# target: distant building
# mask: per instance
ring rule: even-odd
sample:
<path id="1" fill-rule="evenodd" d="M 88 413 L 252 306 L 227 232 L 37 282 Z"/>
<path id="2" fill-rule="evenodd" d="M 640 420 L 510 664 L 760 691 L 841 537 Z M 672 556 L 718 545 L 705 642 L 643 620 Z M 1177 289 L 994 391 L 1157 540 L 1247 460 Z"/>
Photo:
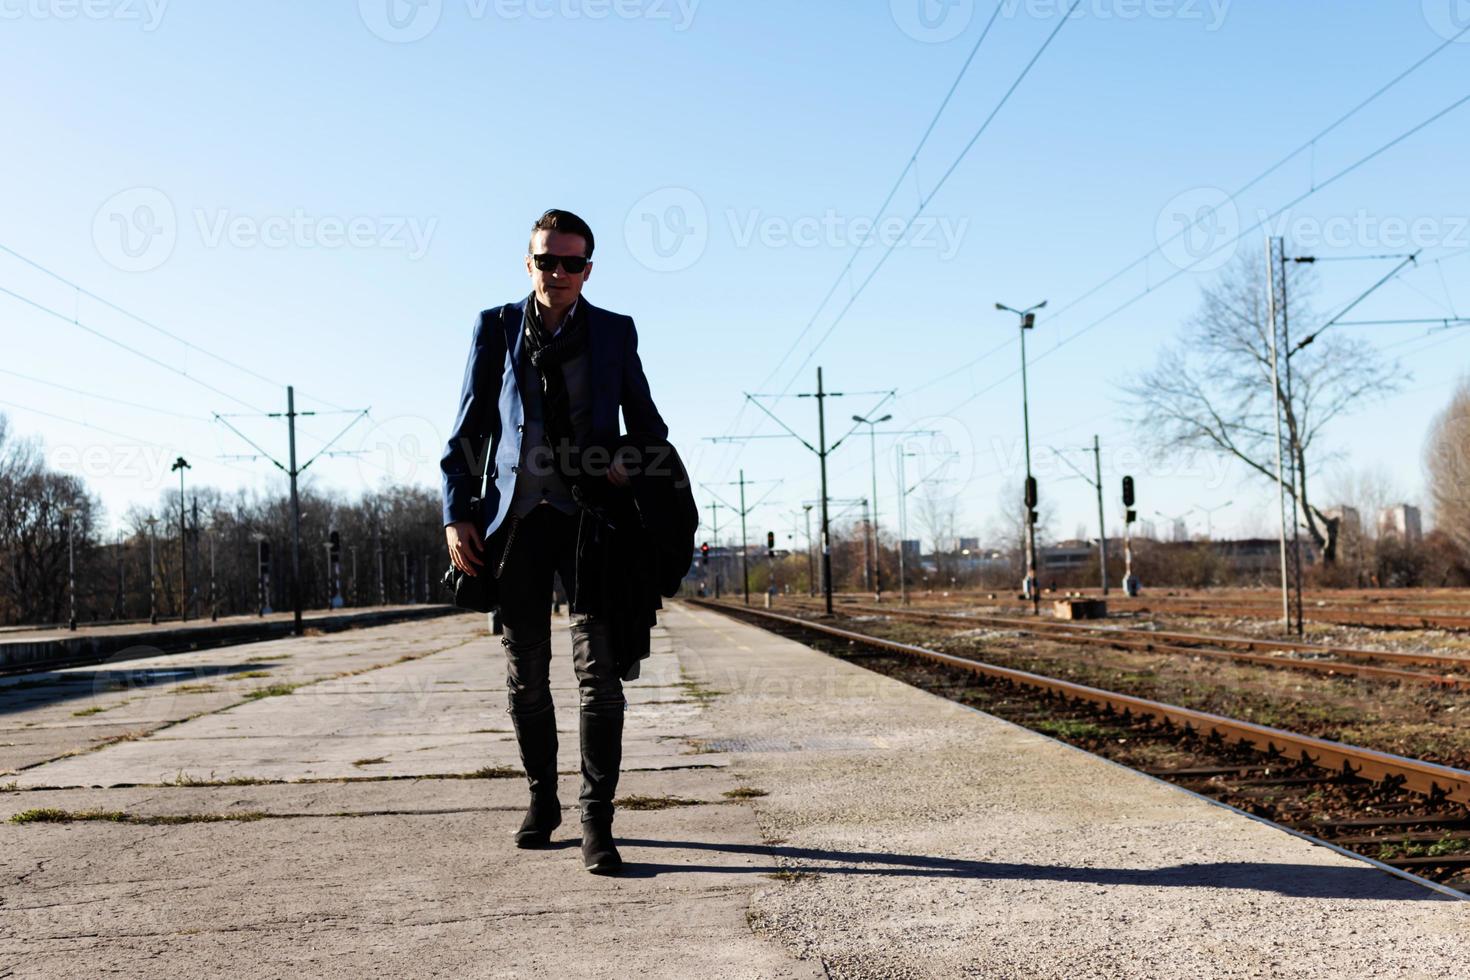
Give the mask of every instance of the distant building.
<path id="1" fill-rule="evenodd" d="M 960 537 L 958 540 L 958 550 L 962 552 L 968 551 L 972 553 L 980 551 L 980 541 L 978 537 Z"/>
<path id="2" fill-rule="evenodd" d="M 1379 515 L 1378 530 L 1380 537 L 1397 537 L 1406 544 L 1413 546 L 1422 543 L 1423 536 L 1420 509 L 1405 503 L 1382 509 Z"/>
<path id="3" fill-rule="evenodd" d="M 901 544 L 904 558 L 906 562 L 917 563 L 921 557 L 921 541 L 917 539 L 904 539 Z"/>
<path id="4" fill-rule="evenodd" d="M 1360 515 L 1357 509 L 1346 505 L 1339 505 L 1327 509 L 1322 513 L 1330 520 L 1334 519 L 1338 521 L 1338 534 L 1344 536 L 1360 536 L 1362 527 Z"/>
<path id="5" fill-rule="evenodd" d="M 1410 544 L 1419 544 L 1422 540 L 1422 522 L 1419 508 L 1406 504 L 1399 504 L 1384 509 L 1380 512 L 1378 528 L 1380 536 L 1398 536 Z"/>
<path id="6" fill-rule="evenodd" d="M 1096 546 L 1093 541 L 1064 541 L 1038 550 L 1038 561 L 1042 573 L 1052 573 L 1090 566 L 1096 562 Z"/>

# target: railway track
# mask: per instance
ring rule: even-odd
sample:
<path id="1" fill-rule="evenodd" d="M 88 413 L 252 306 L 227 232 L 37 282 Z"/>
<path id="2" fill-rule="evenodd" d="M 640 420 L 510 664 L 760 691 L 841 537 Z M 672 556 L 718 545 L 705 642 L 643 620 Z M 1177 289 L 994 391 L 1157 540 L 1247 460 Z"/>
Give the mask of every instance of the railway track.
<path id="1" fill-rule="evenodd" d="M 1355 746 L 976 660 L 810 620 L 723 602 L 688 600 L 699 606 L 753 621 L 770 630 L 831 647 L 829 651 L 967 703 L 974 688 L 998 687 L 1014 694 L 977 705 L 985 710 L 1116 760 L 1119 745 L 1138 753 L 1140 740 L 1150 738 L 1176 745 L 1187 742 L 1195 756 L 1187 765 L 1132 767 L 1223 801 L 1292 830 L 1468 892 L 1470 884 L 1470 771 Z"/>
<path id="2" fill-rule="evenodd" d="M 934 612 L 872 605 L 843 604 L 843 612 L 875 615 L 955 629 L 986 627 L 1019 631 L 1055 642 L 1198 657 L 1330 675 L 1360 677 L 1456 689 L 1470 688 L 1470 659 L 1444 655 L 1382 651 L 1235 636 L 1149 630 L 979 614 Z M 818 606 L 797 600 L 791 605 L 811 612 Z M 1433 672 L 1380 664 L 1409 665 L 1434 668 Z"/>
<path id="3" fill-rule="evenodd" d="M 1451 609 L 1465 609 L 1467 600 L 1462 595 L 1449 599 L 1367 596 L 1361 598 L 1324 594 L 1319 597 L 1307 596 L 1303 611 L 1304 620 L 1326 624 L 1401 629 L 1430 629 L 1457 632 L 1470 631 L 1470 612 L 1445 611 Z M 1135 598 L 1113 593 L 1107 600 L 1120 610 L 1211 617 L 1250 618 L 1270 620 L 1281 618 L 1281 603 L 1238 596 L 1174 596 L 1153 593 Z M 1364 604 L 1396 605 L 1400 608 L 1363 609 Z M 1083 591 L 1083 595 L 1094 595 L 1097 590 Z M 1427 606 L 1421 610 L 1403 606 Z"/>

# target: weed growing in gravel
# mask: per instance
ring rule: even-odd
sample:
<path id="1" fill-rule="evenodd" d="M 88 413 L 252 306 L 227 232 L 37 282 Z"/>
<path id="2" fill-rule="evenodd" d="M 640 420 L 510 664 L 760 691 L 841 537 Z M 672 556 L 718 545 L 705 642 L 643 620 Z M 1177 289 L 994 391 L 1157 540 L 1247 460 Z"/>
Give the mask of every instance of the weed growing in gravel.
<path id="1" fill-rule="evenodd" d="M 660 810 L 678 807 L 703 805 L 706 801 L 670 796 L 655 797 L 640 795 L 631 795 L 614 800 L 616 806 L 628 810 Z"/>
<path id="2" fill-rule="evenodd" d="M 374 758 L 367 758 L 356 760 L 352 763 L 355 767 L 360 767 L 364 766 L 382 764 L 387 761 L 386 757 L 378 757 Z"/>
<path id="3" fill-rule="evenodd" d="M 730 799 L 747 799 L 763 797 L 769 794 L 766 791 L 755 788 L 742 786 L 731 790 L 724 791 L 722 795 Z"/>
<path id="4" fill-rule="evenodd" d="M 244 697 L 248 699 L 257 699 L 269 697 L 291 695 L 300 685 L 284 683 L 277 683 L 264 688 L 259 688 L 245 693 Z"/>

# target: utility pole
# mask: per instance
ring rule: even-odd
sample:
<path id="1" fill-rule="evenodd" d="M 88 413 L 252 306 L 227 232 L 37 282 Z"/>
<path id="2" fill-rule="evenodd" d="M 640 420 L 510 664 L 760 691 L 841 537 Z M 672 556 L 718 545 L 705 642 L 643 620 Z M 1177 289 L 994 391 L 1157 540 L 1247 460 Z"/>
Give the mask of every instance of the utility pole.
<path id="1" fill-rule="evenodd" d="M 75 516 L 77 508 L 73 505 L 67 505 L 62 509 L 66 519 L 66 531 L 68 550 L 68 586 L 69 608 L 68 628 L 72 631 L 77 630 L 76 593 L 76 585 L 74 551 L 74 538 Z"/>
<path id="2" fill-rule="evenodd" d="M 797 393 L 798 398 L 816 397 L 818 409 L 818 442 L 815 446 L 797 433 L 759 401 L 760 396 L 747 393 L 746 398 L 784 429 L 786 434 L 796 439 L 809 451 L 818 457 L 820 465 L 822 574 L 825 610 L 830 615 L 833 609 L 830 531 L 830 523 L 827 466 L 828 457 L 856 430 L 856 425 L 829 447 L 826 441 L 825 418 L 825 399 L 860 393 L 829 392 L 824 389 L 822 368 L 817 367 L 817 391 Z M 890 390 L 885 392 L 869 392 L 865 394 L 884 394 L 883 398 L 873 407 L 874 412 L 897 393 Z M 746 437 L 715 437 L 711 441 L 743 441 Z"/>
<path id="3" fill-rule="evenodd" d="M 1295 600 L 1296 631 L 1299 636 L 1304 633 L 1302 587 L 1302 564 L 1299 529 L 1298 467 L 1299 453 L 1298 433 L 1293 421 L 1288 432 L 1289 486 L 1292 500 L 1291 513 L 1292 521 L 1290 547 L 1290 560 Z M 1284 237 L 1275 237 L 1272 245 L 1278 272 L 1280 299 L 1278 309 L 1281 326 L 1280 349 L 1287 353 L 1282 358 L 1284 368 L 1285 402 L 1288 411 L 1294 411 L 1291 359 L 1290 354 L 1292 350 L 1289 332 L 1289 302 Z"/>
<path id="4" fill-rule="evenodd" d="M 1027 361 L 1025 349 L 1026 330 L 1034 329 L 1036 311 L 1046 307 L 1047 301 L 1043 301 L 1025 310 L 1017 310 L 1001 303 L 996 304 L 996 309 L 1017 314 L 1020 321 L 1020 342 L 1023 401 L 1023 434 L 1025 449 L 1026 473 L 1025 482 L 1026 578 L 1023 587 L 1032 600 L 1034 616 L 1040 615 L 1039 581 L 1037 575 L 1036 534 L 1035 525 L 1037 517 L 1036 510 L 1038 496 L 1035 478 L 1032 473 L 1029 437 L 1029 402 L 1027 386 Z"/>
<path id="5" fill-rule="evenodd" d="M 1095 434 L 1093 446 L 1089 448 L 1085 447 L 1079 451 L 1094 453 L 1095 479 L 1089 477 L 1068 458 L 1053 448 L 1052 452 L 1086 482 L 1094 487 L 1097 494 L 1098 514 L 1100 533 L 1099 543 L 1100 547 L 1100 582 L 1102 593 L 1105 597 L 1108 593 L 1106 536 L 1105 515 L 1103 501 L 1099 438 Z"/>
<path id="6" fill-rule="evenodd" d="M 815 597 L 816 591 L 816 579 L 815 556 L 811 531 L 811 513 L 813 505 L 804 503 L 803 508 L 805 515 L 806 545 L 808 564 L 809 597 Z"/>
<path id="7" fill-rule="evenodd" d="M 297 466 L 296 435 L 296 418 L 318 414 L 314 412 L 296 412 L 293 386 L 287 386 L 287 409 L 286 413 L 267 413 L 267 418 L 286 418 L 288 431 L 288 461 L 286 465 L 272 457 L 218 413 L 213 416 L 242 438 L 289 477 L 292 530 L 291 557 L 292 580 L 290 588 L 293 611 L 293 632 L 298 636 L 303 635 L 302 606 L 303 599 L 300 570 L 300 526 L 301 518 L 298 485 L 298 476 L 322 456 L 354 455 L 354 452 L 331 451 L 331 447 L 362 419 L 368 416 L 370 409 L 355 410 L 352 420 L 304 464 Z"/>
<path id="8" fill-rule="evenodd" d="M 908 454 L 904 451 L 904 447 L 901 443 L 895 447 L 896 455 L 899 536 L 898 547 L 898 558 L 901 605 L 908 606 L 906 571 L 906 546 L 907 532 L 906 507 L 907 489 L 904 460 Z"/>
<path id="9" fill-rule="evenodd" d="M 381 515 L 374 509 L 374 525 L 378 594 L 378 606 L 387 606 L 385 571 L 385 559 L 384 544 L 382 538 L 382 530 Z"/>
<path id="10" fill-rule="evenodd" d="M 155 530 L 158 519 L 150 514 L 146 521 L 148 527 L 149 549 L 149 620 L 151 625 L 156 625 L 158 620 L 157 612 L 156 587 Z"/>
<path id="11" fill-rule="evenodd" d="M 1099 436 L 1095 434 L 1093 446 L 1099 524 L 1100 532 L 1100 576 L 1102 595 L 1107 596 L 1109 592 L 1107 561 L 1107 542 L 1100 456 L 1100 441 Z"/>
<path id="12" fill-rule="evenodd" d="M 716 500 L 709 504 L 712 516 L 712 531 L 714 539 L 714 547 L 718 550 L 720 546 L 718 534 L 718 510 L 723 504 Z M 721 571 L 722 561 L 717 561 L 715 573 L 715 579 L 714 598 L 720 598 L 721 590 Z"/>
<path id="13" fill-rule="evenodd" d="M 183 456 L 179 456 L 172 465 L 171 470 L 179 472 L 180 488 L 180 503 L 179 507 L 180 521 L 180 580 L 181 584 L 180 599 L 181 621 L 187 621 L 188 613 L 187 539 L 185 504 L 184 471 L 192 467 Z"/>
<path id="14" fill-rule="evenodd" d="M 288 459 L 289 467 L 291 519 L 292 524 L 291 561 L 291 595 L 293 611 L 293 630 L 296 636 L 303 636 L 302 615 L 302 593 L 300 579 L 300 508 L 298 488 L 299 470 L 297 464 L 295 420 L 297 416 L 294 405 L 294 386 L 287 386 Z"/>
<path id="15" fill-rule="evenodd" d="M 1277 311 L 1276 266 L 1274 260 L 1274 240 L 1267 237 L 1267 269 L 1268 301 L 1267 308 L 1270 338 L 1271 379 L 1273 391 L 1273 405 L 1275 418 L 1279 522 L 1279 540 L 1283 621 L 1288 631 L 1292 628 L 1286 533 L 1286 498 L 1279 370 L 1278 317 Z"/>
<path id="16" fill-rule="evenodd" d="M 216 532 L 212 531 L 209 541 L 210 551 L 210 568 L 209 591 L 208 599 L 211 612 L 211 621 L 218 621 L 218 607 L 216 601 L 216 546 L 215 542 Z"/>
<path id="17" fill-rule="evenodd" d="M 748 511 L 746 507 L 745 492 L 745 480 L 742 468 L 739 472 L 739 490 L 742 550 L 741 554 L 742 576 L 742 591 L 744 604 L 748 606 L 750 602 L 749 591 L 748 559 L 747 520 Z"/>
<path id="18" fill-rule="evenodd" d="M 872 580 L 876 601 L 882 603 L 881 565 L 877 525 L 878 519 L 878 504 L 876 470 L 876 425 L 893 419 L 891 414 L 886 414 L 880 418 L 871 419 L 858 415 L 851 416 L 856 423 L 868 425 L 870 430 L 870 451 L 872 499 L 872 522 L 868 526 L 872 542 L 873 565 Z"/>
<path id="19" fill-rule="evenodd" d="M 869 502 L 868 498 L 863 498 L 861 503 L 863 516 L 865 556 L 864 571 L 864 585 L 865 591 L 872 591 L 872 586 L 871 574 L 873 561 L 871 527 L 869 512 Z"/>

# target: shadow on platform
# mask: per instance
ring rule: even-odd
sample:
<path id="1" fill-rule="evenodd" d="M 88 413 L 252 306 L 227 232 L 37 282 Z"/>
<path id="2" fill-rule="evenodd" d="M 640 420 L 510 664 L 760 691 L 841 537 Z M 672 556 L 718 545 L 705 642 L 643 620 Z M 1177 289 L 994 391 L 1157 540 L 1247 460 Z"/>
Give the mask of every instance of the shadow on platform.
<path id="1" fill-rule="evenodd" d="M 929 856 L 762 845 L 721 844 L 689 841 L 618 838 L 625 847 L 664 848 L 746 854 L 774 859 L 783 858 L 803 862 L 795 867 L 777 865 L 747 867 L 629 862 L 623 876 L 643 877 L 692 872 L 718 872 L 750 874 L 801 873 L 817 875 L 872 875 L 929 878 L 1053 881 L 1110 886 L 1188 887 L 1253 890 L 1297 898 L 1412 900 L 1456 900 L 1369 866 L 1327 866 L 1275 863 L 1226 862 L 1187 864 L 1151 869 L 1069 867 L 1057 865 L 964 860 Z"/>

